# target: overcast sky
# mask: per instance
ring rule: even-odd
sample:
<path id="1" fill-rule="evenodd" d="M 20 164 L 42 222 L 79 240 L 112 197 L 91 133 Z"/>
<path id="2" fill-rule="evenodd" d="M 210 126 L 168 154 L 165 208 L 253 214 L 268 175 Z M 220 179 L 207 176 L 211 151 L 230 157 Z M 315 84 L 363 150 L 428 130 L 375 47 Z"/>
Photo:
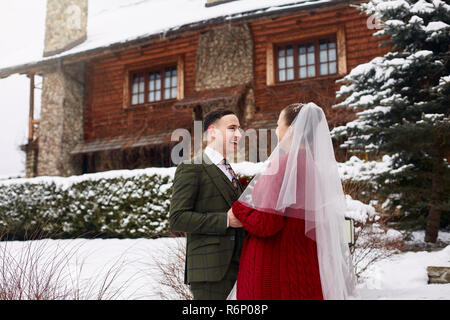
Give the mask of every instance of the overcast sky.
<path id="1" fill-rule="evenodd" d="M 0 67 L 7 65 L 14 65 L 38 59 L 42 56 L 44 40 L 45 18 L 45 0 L 0 0 Z M 28 134 L 29 94 L 29 78 L 24 75 L 14 75 L 0 81 L 0 176 L 7 176 L 24 175 L 25 155 L 20 149 L 20 145 L 26 143 Z M 37 112 L 39 111 L 41 90 L 36 88 L 35 92 Z M 40 87 L 41 80 L 37 79 L 36 85 Z"/>

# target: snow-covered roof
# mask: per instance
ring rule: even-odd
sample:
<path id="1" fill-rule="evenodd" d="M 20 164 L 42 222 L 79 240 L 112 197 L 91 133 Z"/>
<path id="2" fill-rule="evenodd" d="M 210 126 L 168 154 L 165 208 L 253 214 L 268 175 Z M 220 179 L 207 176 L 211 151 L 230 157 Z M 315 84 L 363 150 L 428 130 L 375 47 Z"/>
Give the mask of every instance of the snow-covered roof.
<path id="1" fill-rule="evenodd" d="M 287 10 L 293 10 L 330 3 L 336 3 L 344 0 L 239 0 L 209 7 L 205 6 L 206 0 L 90 0 L 88 9 L 87 40 L 75 47 L 59 54 L 31 61 L 24 55 L 23 59 L 19 58 L 12 61 L 0 61 L 0 78 L 15 72 L 24 72 L 20 70 L 44 62 L 85 53 L 115 45 L 119 45 L 154 36 L 164 37 L 167 33 L 171 33 L 181 29 L 186 29 L 207 23 L 220 23 L 230 21 Z"/>

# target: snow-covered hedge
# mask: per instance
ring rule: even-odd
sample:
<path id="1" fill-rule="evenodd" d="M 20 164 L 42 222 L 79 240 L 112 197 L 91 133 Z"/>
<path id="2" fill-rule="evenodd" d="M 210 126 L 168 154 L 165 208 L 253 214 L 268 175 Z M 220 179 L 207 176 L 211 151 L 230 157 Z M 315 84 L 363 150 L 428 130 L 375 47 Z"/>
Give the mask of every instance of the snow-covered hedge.
<path id="1" fill-rule="evenodd" d="M 70 178 L 22 179 L 0 182 L 0 222 L 1 232 L 22 239 L 26 234 L 41 229 L 52 237 L 72 238 L 81 236 L 92 237 L 136 238 L 141 237 L 155 237 L 168 233 L 167 217 L 169 210 L 172 183 L 170 175 L 152 174 L 139 174 L 127 177 L 118 175 L 114 177 L 98 177 L 93 179 L 87 175 L 84 180 L 76 181 Z"/>
<path id="2" fill-rule="evenodd" d="M 145 238 L 162 236 L 169 234 L 168 219 L 173 178 L 176 168 L 149 168 L 134 170 L 119 170 L 64 178 L 60 177 L 40 177 L 28 179 L 13 179 L 0 181 L 0 235 L 7 233 L 11 237 L 21 239 L 30 237 L 31 233 L 42 231 L 46 235 L 57 238 L 92 237 L 117 238 Z"/>
<path id="3" fill-rule="evenodd" d="M 48 235 L 57 238 L 90 237 L 104 237 L 125 238 L 156 237 L 169 234 L 168 221 L 172 183 L 176 168 L 148 168 L 132 170 L 119 170 L 68 177 L 40 177 L 28 179 L 20 179 L 0 180 L 0 234 L 7 233 L 18 238 L 24 238 L 27 233 L 42 229 Z M 354 157 L 346 163 L 339 163 L 339 170 L 343 180 L 351 179 L 355 181 L 368 179 L 373 171 L 385 170 L 386 164 L 367 163 Z M 375 213 L 373 207 L 366 205 L 347 196 L 348 211 L 346 215 L 362 222 Z M 246 177 L 250 180 L 256 174 L 265 168 L 265 163 L 254 163 L 245 162 L 232 165 L 239 177 Z M 361 169 L 365 166 L 366 170 Z"/>

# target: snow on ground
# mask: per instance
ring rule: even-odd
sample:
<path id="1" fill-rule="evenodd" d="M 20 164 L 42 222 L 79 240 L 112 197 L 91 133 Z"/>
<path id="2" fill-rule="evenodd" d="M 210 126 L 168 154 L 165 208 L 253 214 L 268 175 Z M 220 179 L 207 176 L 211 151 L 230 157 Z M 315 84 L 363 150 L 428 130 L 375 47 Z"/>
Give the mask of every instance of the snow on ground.
<path id="1" fill-rule="evenodd" d="M 83 295 L 94 300 L 97 286 L 105 278 L 108 273 L 113 274 L 119 270 L 118 277 L 113 280 L 113 285 L 106 297 L 119 293 L 114 299 L 147 299 L 158 300 L 163 298 L 180 299 L 171 289 L 161 285 L 162 275 L 161 271 L 158 267 L 158 263 L 167 263 L 174 260 L 176 249 L 184 250 L 184 238 L 161 238 L 159 239 L 142 239 L 130 240 L 108 239 L 44 240 L 33 241 L 33 245 L 40 249 L 41 255 L 46 258 L 51 257 L 56 252 L 66 252 L 71 259 L 65 269 L 72 277 L 65 277 L 69 284 L 76 283 L 75 279 L 79 278 L 81 285 L 78 287 L 90 288 L 90 294 Z M 450 284 L 434 285 L 427 284 L 426 266 L 450 266 L 450 245 L 439 251 L 429 252 L 408 252 L 395 255 L 387 259 L 376 262 L 366 272 L 364 278 L 358 286 L 359 299 L 450 299 Z M 0 252 L 4 252 L 5 248 L 9 252 L 17 257 L 21 249 L 26 248 L 30 245 L 29 241 L 0 242 Z M 445 233 L 444 238 L 450 237 L 450 233 Z M 125 283 L 124 289 L 119 288 Z"/>
<path id="2" fill-rule="evenodd" d="M 399 300 L 409 300 L 413 299 L 428 300 L 446 300 L 450 299 L 450 284 L 427 284 L 428 278 L 426 268 L 429 266 L 443 266 L 450 267 L 450 232 L 440 231 L 438 235 L 438 242 L 443 244 L 443 248 L 430 251 L 411 251 L 400 253 L 374 263 L 367 269 L 360 280 L 358 287 L 358 291 L 362 299 L 367 299 L 374 300 L 378 299 Z M 410 246 L 414 244 L 419 248 L 423 248 L 429 246 L 424 241 L 425 231 L 412 231 L 410 239 L 404 243 Z"/>
<path id="3" fill-rule="evenodd" d="M 407 241 L 409 242 L 407 243 L 416 243 L 418 244 L 423 243 L 423 240 L 425 236 L 425 234 L 423 230 L 419 230 L 421 231 L 415 231 L 411 232 L 411 239 Z M 438 239 L 437 240 L 447 244 L 450 244 L 450 232 L 444 232 L 440 231 L 438 235 Z"/>
<path id="4" fill-rule="evenodd" d="M 78 288 L 87 288 L 82 297 L 94 299 L 96 289 L 109 273 L 110 277 L 118 272 L 111 289 L 106 295 L 107 298 L 117 292 L 113 298 L 122 299 L 181 299 L 171 288 L 160 285 L 164 278 L 161 270 L 158 266 L 172 264 L 177 261 L 176 252 L 184 252 L 184 238 L 162 238 L 160 239 L 107 239 L 42 240 L 22 242 L 18 241 L 0 242 L 0 265 L 2 261 L 1 255 L 8 251 L 15 258 L 30 246 L 39 248 L 44 261 L 52 257 L 67 257 L 67 264 L 64 264 L 64 279 L 70 287 L 75 284 Z M 442 245 L 443 249 L 426 252 L 423 248 L 424 231 L 412 232 L 408 245 L 417 244 L 415 252 L 400 253 L 375 262 L 364 272 L 358 285 L 359 299 L 450 299 L 450 285 L 428 285 L 426 266 L 450 266 L 450 232 L 440 232 L 438 239 Z M 68 177 L 40 177 L 29 179 L 0 180 L 0 184 L 47 181 L 54 182 L 65 187 L 81 180 L 133 176 L 141 174 L 158 174 L 173 178 L 176 168 L 152 168 L 133 170 L 120 170 Z M 387 170 L 391 159 L 385 156 L 381 162 L 367 162 L 354 157 L 347 162 L 338 164 L 341 178 L 368 179 L 371 173 Z M 346 215 L 360 221 L 379 215 L 372 206 L 353 199 L 346 195 L 347 209 Z M 242 163 L 231 164 L 238 174 L 253 175 L 264 170 L 266 163 Z M 398 231 L 391 229 L 383 235 L 387 237 L 401 235 Z M 184 265 L 181 263 L 179 278 L 183 279 Z"/>
<path id="5" fill-rule="evenodd" d="M 379 261 L 370 266 L 363 281 L 358 287 L 362 299 L 393 299 L 397 300 L 406 299 L 418 299 L 422 300 L 427 299 L 435 300 L 442 299 L 446 300 L 450 299 L 450 284 L 427 284 L 428 279 L 427 272 L 427 266 L 443 266 L 450 267 L 450 245 L 441 250 L 432 252 L 420 251 L 422 252 L 407 252 L 395 255 L 387 259 Z M 445 236 L 448 237 L 449 233 Z"/>
<path id="6" fill-rule="evenodd" d="M 46 279 L 50 273 L 55 274 L 61 273 L 60 282 L 72 288 L 81 288 L 81 297 L 89 299 L 95 299 L 101 285 L 105 281 L 113 280 L 110 289 L 105 293 L 104 298 L 125 299 L 161 299 L 161 275 L 158 263 L 167 263 L 175 256 L 170 254 L 185 240 L 177 238 L 161 238 L 159 239 L 88 239 L 58 240 L 46 239 L 31 241 L 6 241 L 0 242 L 0 257 L 7 255 L 14 258 L 20 264 L 17 269 L 22 267 L 27 259 L 21 257 L 29 250 L 36 253 L 29 260 L 36 262 L 42 270 L 39 274 L 40 279 Z M 57 267 L 49 268 L 49 261 L 54 261 Z M 4 275 L 0 271 L 0 276 Z"/>

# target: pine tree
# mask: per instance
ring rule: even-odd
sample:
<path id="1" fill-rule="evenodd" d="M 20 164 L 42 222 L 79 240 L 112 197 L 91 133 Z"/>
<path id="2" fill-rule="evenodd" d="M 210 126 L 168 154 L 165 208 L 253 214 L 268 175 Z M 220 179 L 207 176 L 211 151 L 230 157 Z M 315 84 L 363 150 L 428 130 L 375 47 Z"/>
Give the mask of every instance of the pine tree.
<path id="1" fill-rule="evenodd" d="M 425 241 L 436 242 L 440 227 L 449 223 L 450 201 L 450 122 L 449 117 L 450 101 L 450 5 L 444 1 L 406 0 L 387 1 L 372 0 L 359 6 L 361 12 L 381 20 L 381 30 L 375 32 L 373 36 L 388 36 L 388 41 L 381 43 L 390 46 L 390 52 L 367 63 L 358 66 L 342 79 L 343 84 L 336 96 L 345 100 L 335 106 L 351 108 L 357 111 L 358 118 L 344 126 L 335 128 L 332 133 L 336 137 L 346 137 L 343 146 L 354 152 L 370 152 L 378 154 L 387 154 L 393 157 L 392 170 L 377 177 L 380 193 L 392 209 L 397 208 L 406 216 L 405 220 L 413 221 L 426 228 Z"/>

